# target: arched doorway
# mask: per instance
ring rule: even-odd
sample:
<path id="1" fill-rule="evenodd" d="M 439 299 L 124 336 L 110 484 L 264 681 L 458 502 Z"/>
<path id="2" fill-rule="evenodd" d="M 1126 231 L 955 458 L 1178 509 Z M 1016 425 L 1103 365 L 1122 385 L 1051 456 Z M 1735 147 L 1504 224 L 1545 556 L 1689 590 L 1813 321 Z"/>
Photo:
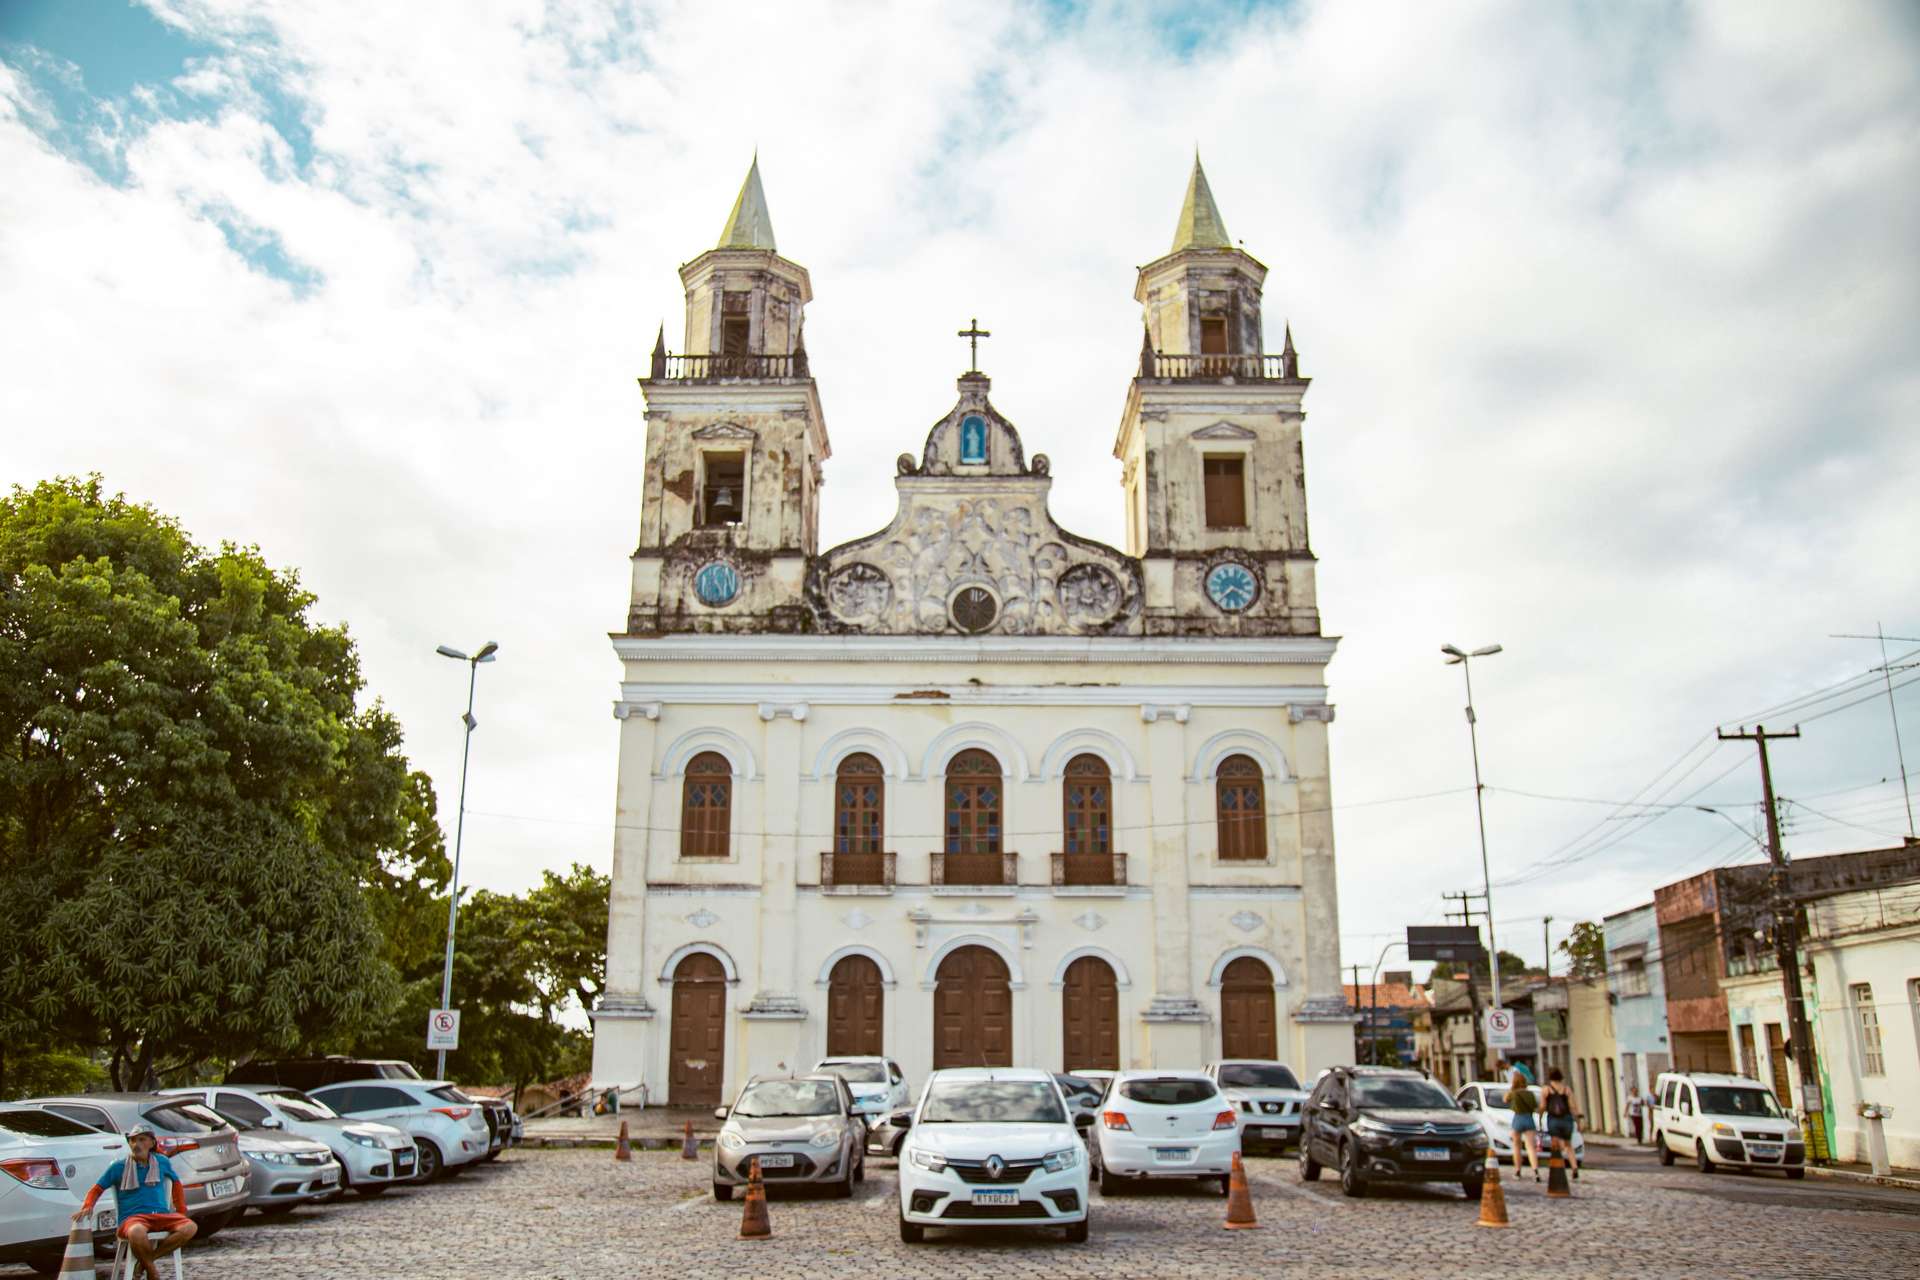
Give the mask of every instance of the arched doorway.
<path id="1" fill-rule="evenodd" d="M 855 954 L 844 957 L 835 964 L 829 975 L 827 1040 L 826 1052 L 830 1056 L 878 1056 L 883 1054 L 883 979 L 878 965 L 870 957 Z"/>
<path id="2" fill-rule="evenodd" d="M 1243 956 L 1227 964 L 1221 983 L 1222 1057 L 1230 1059 L 1271 1059 L 1277 1057 L 1276 1001 L 1272 973 L 1259 959 Z"/>
<path id="3" fill-rule="evenodd" d="M 697 951 L 684 957 L 674 970 L 671 1009 L 669 1082 L 670 1100 L 675 1104 L 716 1105 L 722 1101 L 726 1015 L 726 974 L 718 958 Z"/>
<path id="4" fill-rule="evenodd" d="M 942 960 L 936 974 L 934 1044 L 934 1068 L 1012 1066 L 1011 991 L 1007 966 L 999 956 L 985 947 L 969 946 L 956 949 Z"/>
<path id="5" fill-rule="evenodd" d="M 1064 1070 L 1069 1072 L 1085 1069 L 1119 1070 L 1119 1024 L 1117 979 L 1111 966 L 1099 958 L 1084 955 L 1068 966 L 1063 981 L 1063 1014 Z"/>

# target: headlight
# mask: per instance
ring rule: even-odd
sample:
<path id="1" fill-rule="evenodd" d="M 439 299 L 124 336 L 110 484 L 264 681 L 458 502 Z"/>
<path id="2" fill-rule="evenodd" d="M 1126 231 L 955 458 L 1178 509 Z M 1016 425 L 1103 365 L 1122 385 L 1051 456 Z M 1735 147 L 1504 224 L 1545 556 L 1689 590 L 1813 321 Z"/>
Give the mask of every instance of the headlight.
<path id="1" fill-rule="evenodd" d="M 1725 1123 L 1715 1122 L 1712 1127 L 1712 1131 L 1716 1136 L 1735 1137 L 1739 1136 L 1736 1128 Z"/>
<path id="2" fill-rule="evenodd" d="M 1371 1117 L 1363 1116 L 1354 1121 L 1350 1127 L 1355 1133 L 1372 1137 L 1380 1137 L 1387 1136 L 1392 1132 L 1389 1128 Z"/>
<path id="3" fill-rule="evenodd" d="M 1044 1167 L 1047 1172 L 1059 1172 L 1074 1168 L 1079 1164 L 1080 1155 L 1078 1147 L 1070 1147 L 1049 1153 L 1044 1158 Z"/>
<path id="4" fill-rule="evenodd" d="M 1488 1135 L 1482 1130 L 1476 1129 L 1465 1135 L 1465 1144 L 1471 1148 L 1482 1148 L 1489 1145 Z"/>
<path id="5" fill-rule="evenodd" d="M 723 1128 L 719 1136 L 719 1142 L 725 1148 L 731 1150 L 741 1150 L 747 1145 L 745 1140 L 738 1131 L 730 1128 Z"/>
<path id="6" fill-rule="evenodd" d="M 911 1159 L 914 1165 L 937 1173 L 946 1170 L 946 1162 L 942 1156 L 916 1149 L 911 1152 Z"/>
<path id="7" fill-rule="evenodd" d="M 839 1135 L 830 1130 L 822 1130 L 814 1134 L 810 1140 L 810 1145 L 822 1148 L 833 1146 L 839 1142 Z"/>
<path id="8" fill-rule="evenodd" d="M 278 1151 L 264 1151 L 256 1153 L 256 1158 L 267 1163 L 281 1165 L 293 1163 L 293 1156 L 289 1153 Z"/>
<path id="9" fill-rule="evenodd" d="M 361 1146 L 376 1147 L 382 1145 L 379 1136 L 373 1135 L 347 1132 L 345 1136 L 352 1142 Z"/>

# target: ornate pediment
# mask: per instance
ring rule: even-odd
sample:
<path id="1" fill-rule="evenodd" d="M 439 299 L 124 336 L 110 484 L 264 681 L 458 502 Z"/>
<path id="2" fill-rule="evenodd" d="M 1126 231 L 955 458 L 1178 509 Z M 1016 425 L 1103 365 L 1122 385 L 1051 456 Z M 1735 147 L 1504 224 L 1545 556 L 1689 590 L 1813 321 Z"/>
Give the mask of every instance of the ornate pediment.
<path id="1" fill-rule="evenodd" d="M 721 439 L 751 441 L 757 439 L 757 433 L 741 424 L 730 422 L 718 422 L 701 427 L 690 433 L 694 439 Z"/>
<path id="2" fill-rule="evenodd" d="M 1251 441 L 1259 438 L 1255 431 L 1223 420 L 1192 432 L 1189 438 L 1203 440 L 1224 440 Z"/>

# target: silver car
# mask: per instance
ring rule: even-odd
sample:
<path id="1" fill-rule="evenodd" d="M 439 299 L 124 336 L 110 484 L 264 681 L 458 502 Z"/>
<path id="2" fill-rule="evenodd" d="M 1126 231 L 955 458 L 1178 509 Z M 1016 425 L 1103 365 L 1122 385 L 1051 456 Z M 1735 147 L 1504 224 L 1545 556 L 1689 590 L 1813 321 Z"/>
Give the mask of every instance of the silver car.
<path id="1" fill-rule="evenodd" d="M 239 1147 L 252 1169 L 247 1207 L 268 1215 L 282 1214 L 300 1205 L 339 1195 L 341 1187 L 341 1169 L 328 1147 L 323 1143 L 266 1129 L 238 1129 Z"/>
<path id="2" fill-rule="evenodd" d="M 182 1181 L 188 1214 L 198 1225 L 200 1238 L 208 1237 L 238 1219 L 247 1207 L 252 1169 L 241 1151 L 237 1132 L 216 1114 L 188 1100 L 151 1093 L 104 1093 L 25 1099 L 20 1105 L 34 1106 L 106 1132 L 122 1134 L 135 1123 L 148 1124 L 155 1132 L 158 1152 L 168 1157 Z"/>
<path id="3" fill-rule="evenodd" d="M 758 1157 L 763 1180 L 830 1186 L 837 1197 L 851 1197 L 853 1184 L 863 1180 L 867 1130 L 846 1082 L 837 1074 L 825 1073 L 791 1077 L 755 1077 L 745 1086 L 731 1108 L 717 1108 L 716 1117 L 725 1120 L 714 1146 L 713 1193 L 715 1200 L 729 1200 L 735 1187 L 747 1183 L 751 1161 Z"/>
<path id="4" fill-rule="evenodd" d="M 417 1155 L 411 1136 L 399 1128 L 379 1122 L 343 1118 L 325 1104 L 287 1085 L 222 1085 L 164 1090 L 169 1096 L 186 1096 L 202 1103 L 242 1129 L 277 1130 L 326 1145 L 341 1168 L 341 1190 L 350 1189 L 363 1196 L 378 1195 L 391 1185 L 412 1180 Z"/>

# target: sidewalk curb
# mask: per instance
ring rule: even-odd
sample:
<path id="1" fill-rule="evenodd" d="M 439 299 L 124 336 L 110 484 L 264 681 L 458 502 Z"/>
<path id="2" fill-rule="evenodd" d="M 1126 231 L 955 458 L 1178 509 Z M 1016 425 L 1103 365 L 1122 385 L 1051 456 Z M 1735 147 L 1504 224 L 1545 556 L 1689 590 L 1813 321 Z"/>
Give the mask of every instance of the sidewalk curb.
<path id="1" fill-rule="evenodd" d="M 517 1145 L 528 1148 L 545 1149 L 614 1149 L 618 1140 L 612 1137 L 570 1136 L 530 1136 Z M 630 1137 L 629 1144 L 633 1149 L 658 1151 L 667 1150 L 678 1151 L 682 1148 L 683 1136 L 667 1137 Z M 697 1145 L 700 1150 L 711 1150 L 713 1146 L 712 1138 L 696 1138 Z"/>
<path id="2" fill-rule="evenodd" d="M 1806 1166 L 1809 1176 L 1868 1185 L 1874 1185 L 1909 1191 L 1920 1191 L 1920 1178 L 1885 1176 L 1811 1165 Z"/>

